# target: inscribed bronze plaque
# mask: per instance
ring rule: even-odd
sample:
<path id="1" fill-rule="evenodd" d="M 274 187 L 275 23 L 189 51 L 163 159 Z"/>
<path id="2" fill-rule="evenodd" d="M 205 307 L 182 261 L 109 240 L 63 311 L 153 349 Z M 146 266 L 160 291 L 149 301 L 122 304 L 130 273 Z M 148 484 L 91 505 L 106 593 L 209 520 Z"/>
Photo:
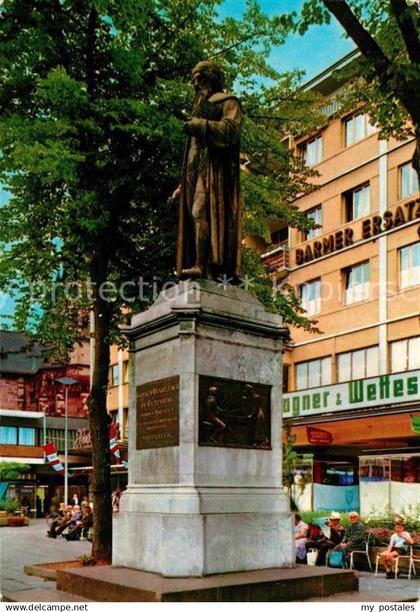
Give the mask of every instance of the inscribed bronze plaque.
<path id="1" fill-rule="evenodd" d="M 205 376 L 200 376 L 199 381 L 199 445 L 210 446 L 249 448 L 271 450 L 271 386 L 259 384 Z"/>
<path id="2" fill-rule="evenodd" d="M 137 439 L 136 446 L 137 450 L 175 446 L 179 446 L 179 375 L 145 384 L 136 387 L 137 423 Z"/>

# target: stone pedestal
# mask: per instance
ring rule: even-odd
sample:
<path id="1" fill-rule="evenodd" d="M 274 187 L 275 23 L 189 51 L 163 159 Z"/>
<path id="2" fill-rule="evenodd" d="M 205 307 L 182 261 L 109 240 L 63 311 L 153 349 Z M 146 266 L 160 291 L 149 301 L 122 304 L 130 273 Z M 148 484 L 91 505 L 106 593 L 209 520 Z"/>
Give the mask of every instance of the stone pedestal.
<path id="1" fill-rule="evenodd" d="M 234 286 L 224 289 L 209 281 L 186 281 L 163 293 L 149 310 L 134 317 L 127 333 L 131 341 L 130 366 L 129 445 L 129 484 L 122 497 L 119 515 L 115 517 L 113 529 L 113 564 L 156 573 L 166 576 L 195 576 L 269 568 L 293 566 L 295 557 L 291 515 L 281 487 L 281 353 L 285 332 L 280 317 L 266 312 L 262 304 L 247 292 Z M 230 403 L 245 402 L 237 393 L 246 383 L 261 394 L 266 393 L 269 406 L 264 406 L 268 437 L 264 439 L 262 411 L 254 410 L 254 417 L 233 416 L 230 421 L 238 424 L 238 436 L 214 427 L 203 399 L 214 379 L 216 386 L 222 378 L 223 391 L 231 389 Z"/>

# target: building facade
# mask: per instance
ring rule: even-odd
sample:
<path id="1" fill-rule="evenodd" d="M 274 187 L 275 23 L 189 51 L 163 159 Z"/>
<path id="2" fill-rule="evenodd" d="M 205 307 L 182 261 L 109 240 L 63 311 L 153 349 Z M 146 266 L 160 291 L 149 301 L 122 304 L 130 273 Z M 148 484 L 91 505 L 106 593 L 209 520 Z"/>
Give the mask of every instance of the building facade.
<path id="1" fill-rule="evenodd" d="M 39 346 L 26 350 L 29 341 L 22 334 L 1 330 L 0 336 L 0 457 L 2 462 L 26 464 L 29 469 L 23 476 L 15 481 L 1 484 L 0 497 L 14 498 L 23 506 L 30 506 L 32 513 L 43 514 L 50 498 L 63 496 L 63 477 L 55 472 L 46 460 L 42 445 L 48 442 L 54 442 L 61 461 L 63 461 L 65 426 L 65 400 L 63 386 L 57 382 L 58 377 L 70 377 L 78 382 L 68 388 L 68 429 L 69 467 L 85 465 L 88 460 L 76 450 L 78 433 L 87 427 L 87 400 L 89 392 L 89 352 L 87 346 L 78 347 L 73 351 L 69 365 L 59 366 L 43 361 Z M 71 478 L 69 494 L 86 492 L 87 478 Z"/>
<path id="2" fill-rule="evenodd" d="M 362 109 L 340 116 L 332 115 L 337 109 L 334 99 L 336 86 L 331 69 L 314 79 L 305 87 L 320 91 L 326 98 L 325 112 L 330 115 L 326 127 L 293 143 L 293 147 L 319 174 L 313 180 L 319 188 L 294 203 L 319 225 L 305 234 L 290 227 L 286 243 L 284 228 L 275 228 L 272 247 L 262 256 L 277 283 L 288 281 L 299 294 L 309 317 L 314 320 L 321 333 L 308 333 L 301 329 L 293 329 L 284 357 L 284 418 L 292 428 L 296 447 L 303 457 L 300 479 L 308 484 L 295 490 L 300 508 L 347 510 L 354 508 L 366 514 L 389 508 L 412 513 L 420 501 L 420 446 L 419 441 L 420 391 L 420 202 L 418 180 L 410 162 L 415 146 L 414 140 L 382 140 Z M 353 58 L 352 54 L 343 60 L 342 66 Z"/>

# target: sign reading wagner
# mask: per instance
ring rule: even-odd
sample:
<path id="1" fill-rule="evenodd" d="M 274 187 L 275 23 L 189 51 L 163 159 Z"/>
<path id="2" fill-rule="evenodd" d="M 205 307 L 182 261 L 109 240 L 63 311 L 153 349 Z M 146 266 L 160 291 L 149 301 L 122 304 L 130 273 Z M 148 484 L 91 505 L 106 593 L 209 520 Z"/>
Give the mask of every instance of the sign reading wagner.
<path id="1" fill-rule="evenodd" d="M 324 413 L 331 413 L 345 410 L 419 401 L 420 397 L 420 369 L 395 374 L 385 375 L 315 388 L 289 393 L 283 395 L 283 414 L 285 418 L 311 416 Z"/>
<path id="2" fill-rule="evenodd" d="M 136 450 L 175 446 L 179 446 L 179 375 L 137 386 L 136 391 L 137 426 L 136 437 Z"/>

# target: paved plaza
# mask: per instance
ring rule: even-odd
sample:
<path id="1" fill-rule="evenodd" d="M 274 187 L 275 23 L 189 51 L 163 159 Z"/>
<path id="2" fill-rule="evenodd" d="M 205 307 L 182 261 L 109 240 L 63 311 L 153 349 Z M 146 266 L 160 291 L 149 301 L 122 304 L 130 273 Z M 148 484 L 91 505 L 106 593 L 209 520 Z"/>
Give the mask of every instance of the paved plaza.
<path id="1" fill-rule="evenodd" d="M 0 532 L 0 555 L 1 561 L 0 572 L 1 592 L 5 597 L 9 593 L 31 589 L 49 588 L 55 589 L 55 581 L 46 581 L 40 578 L 26 575 L 23 570 L 23 566 L 46 562 L 72 560 L 84 554 L 89 554 L 91 547 L 91 543 L 84 541 L 68 541 L 61 536 L 56 539 L 46 538 L 47 526 L 46 519 L 31 520 L 30 526 L 24 527 L 1 527 Z"/>
<path id="2" fill-rule="evenodd" d="M 84 541 L 68 542 L 63 538 L 51 539 L 46 537 L 47 525 L 45 519 L 31 521 L 30 527 L 12 528 L 4 527 L 0 529 L 1 567 L 1 592 L 6 597 L 16 591 L 35 590 L 48 588 L 55 589 L 55 582 L 31 576 L 26 575 L 23 570 L 24 565 L 28 565 L 45 562 L 71 560 L 90 552 L 91 544 Z M 376 597 L 389 595 L 397 600 L 419 597 L 420 580 L 411 579 L 386 580 L 383 575 L 377 577 L 367 572 L 360 572 L 360 590 L 371 595 L 366 601 L 375 601 Z"/>

